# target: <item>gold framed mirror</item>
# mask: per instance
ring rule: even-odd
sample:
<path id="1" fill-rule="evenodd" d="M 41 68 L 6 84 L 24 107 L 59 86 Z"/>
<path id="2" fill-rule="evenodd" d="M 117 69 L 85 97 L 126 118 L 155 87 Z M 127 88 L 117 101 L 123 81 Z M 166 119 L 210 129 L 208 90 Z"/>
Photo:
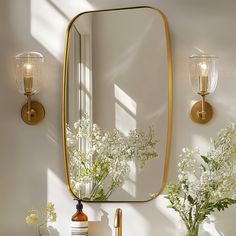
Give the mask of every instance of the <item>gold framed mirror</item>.
<path id="1" fill-rule="evenodd" d="M 168 25 L 165 15 L 158 9 L 145 6 L 91 11 L 82 13 L 73 18 L 68 27 L 65 45 L 63 84 L 62 117 L 63 141 L 65 169 L 67 184 L 72 195 L 85 201 L 134 202 L 148 201 L 159 195 L 163 190 L 166 184 L 170 154 L 171 131 L 172 125 L 172 71 L 170 41 Z"/>

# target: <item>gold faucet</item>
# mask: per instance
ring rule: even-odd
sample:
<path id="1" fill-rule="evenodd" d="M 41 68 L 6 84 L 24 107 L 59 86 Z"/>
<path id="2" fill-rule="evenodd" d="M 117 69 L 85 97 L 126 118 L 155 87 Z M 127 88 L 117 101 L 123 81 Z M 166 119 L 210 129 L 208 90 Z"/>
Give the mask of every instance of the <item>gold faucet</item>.
<path id="1" fill-rule="evenodd" d="M 122 211 L 119 207 L 118 209 L 116 209 L 114 221 L 115 232 L 115 236 L 122 236 Z"/>

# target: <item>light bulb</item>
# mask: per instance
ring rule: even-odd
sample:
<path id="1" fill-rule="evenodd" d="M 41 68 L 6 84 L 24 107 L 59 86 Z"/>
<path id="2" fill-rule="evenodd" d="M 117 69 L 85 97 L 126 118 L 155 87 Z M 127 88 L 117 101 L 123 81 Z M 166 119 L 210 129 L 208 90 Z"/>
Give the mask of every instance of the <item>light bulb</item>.
<path id="1" fill-rule="evenodd" d="M 40 86 L 40 82 L 41 72 L 43 61 L 43 57 L 40 53 L 34 52 L 27 52 L 16 55 L 16 61 L 15 65 L 16 73 L 16 79 L 17 85 L 19 92 L 24 94 L 26 93 L 30 93 L 35 94 L 39 92 Z"/>
<path id="2" fill-rule="evenodd" d="M 200 62 L 199 64 L 200 70 L 202 76 L 207 76 L 208 74 L 208 69 L 209 69 L 208 65 L 204 62 Z"/>
<path id="3" fill-rule="evenodd" d="M 33 74 L 32 65 L 28 63 L 27 63 L 23 65 L 23 75 L 25 78 L 29 78 L 33 77 Z"/>

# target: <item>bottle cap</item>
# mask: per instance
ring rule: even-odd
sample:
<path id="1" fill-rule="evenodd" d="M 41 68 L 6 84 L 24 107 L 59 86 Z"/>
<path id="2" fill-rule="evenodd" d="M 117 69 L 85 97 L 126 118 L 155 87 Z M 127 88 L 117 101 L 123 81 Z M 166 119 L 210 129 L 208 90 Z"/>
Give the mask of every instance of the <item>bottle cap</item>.
<path id="1" fill-rule="evenodd" d="M 76 206 L 76 209 L 80 211 L 82 211 L 83 207 L 82 200 L 80 199 L 73 199 L 79 202 L 78 203 Z"/>

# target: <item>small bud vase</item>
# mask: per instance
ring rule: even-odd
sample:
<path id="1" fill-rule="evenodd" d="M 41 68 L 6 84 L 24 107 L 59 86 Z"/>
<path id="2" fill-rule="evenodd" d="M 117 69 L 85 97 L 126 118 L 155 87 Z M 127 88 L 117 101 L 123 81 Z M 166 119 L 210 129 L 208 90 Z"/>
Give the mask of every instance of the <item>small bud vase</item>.
<path id="1" fill-rule="evenodd" d="M 51 234 L 51 233 L 47 226 L 46 225 L 42 225 L 38 227 L 38 230 L 39 236 L 53 236 L 53 234 Z"/>

